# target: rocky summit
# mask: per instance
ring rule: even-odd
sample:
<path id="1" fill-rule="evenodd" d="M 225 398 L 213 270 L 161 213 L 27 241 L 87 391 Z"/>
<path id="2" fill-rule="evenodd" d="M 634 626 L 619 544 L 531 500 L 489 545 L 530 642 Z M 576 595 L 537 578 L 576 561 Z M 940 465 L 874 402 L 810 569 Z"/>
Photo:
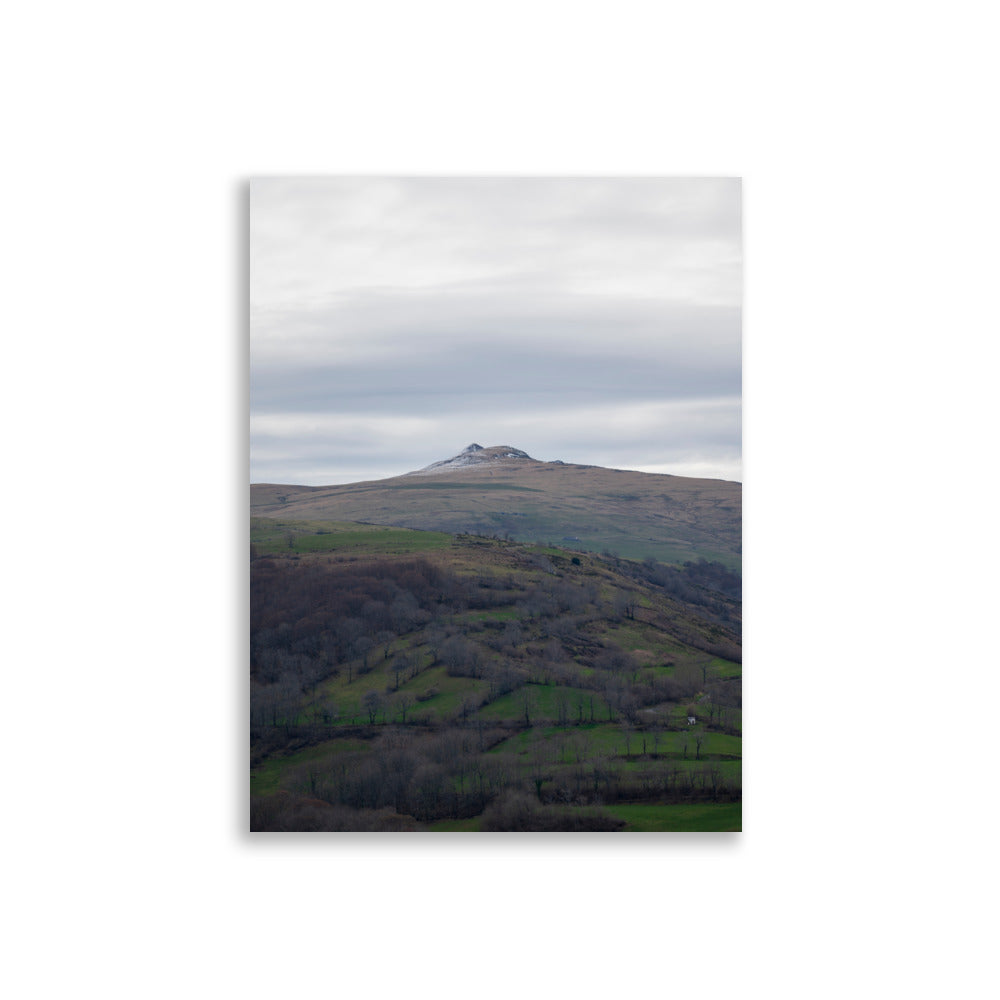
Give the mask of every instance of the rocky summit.
<path id="1" fill-rule="evenodd" d="M 536 461 L 525 452 L 507 445 L 495 446 L 486 448 L 476 443 L 472 443 L 457 455 L 451 458 L 434 463 L 407 475 L 428 475 L 441 474 L 463 469 L 505 464 L 511 460 Z"/>

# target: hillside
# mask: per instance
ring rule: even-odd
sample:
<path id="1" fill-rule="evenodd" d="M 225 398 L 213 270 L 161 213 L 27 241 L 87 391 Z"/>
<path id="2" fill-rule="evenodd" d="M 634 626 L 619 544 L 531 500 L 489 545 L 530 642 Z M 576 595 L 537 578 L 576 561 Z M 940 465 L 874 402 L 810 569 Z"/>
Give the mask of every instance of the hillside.
<path id="1" fill-rule="evenodd" d="M 251 829 L 260 830 L 734 830 L 740 829 L 741 755 L 740 580 L 716 563 L 677 568 L 489 538 L 342 522 L 269 518 L 251 519 L 250 648 Z"/>
<path id="2" fill-rule="evenodd" d="M 520 450 L 506 445 L 487 448 L 472 444 L 459 455 L 408 474 L 382 480 L 324 487 L 266 484 L 250 486 L 250 513 L 259 517 L 354 521 L 452 533 L 465 533 L 530 542 L 542 541 L 585 552 L 610 551 L 632 559 L 650 558 L 676 563 L 703 558 L 739 570 L 741 546 L 741 483 L 655 474 L 535 460 Z"/>

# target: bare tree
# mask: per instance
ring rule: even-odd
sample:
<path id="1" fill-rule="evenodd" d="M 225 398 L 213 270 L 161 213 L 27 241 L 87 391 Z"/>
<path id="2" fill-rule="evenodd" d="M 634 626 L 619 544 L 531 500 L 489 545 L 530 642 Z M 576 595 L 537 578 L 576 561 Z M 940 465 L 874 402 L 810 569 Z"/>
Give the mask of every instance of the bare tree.
<path id="1" fill-rule="evenodd" d="M 628 758 L 631 754 L 630 744 L 633 724 L 626 718 L 619 724 L 625 738 L 625 757 Z"/>
<path id="2" fill-rule="evenodd" d="M 501 642 L 504 648 L 512 650 L 522 643 L 522 630 L 520 625 L 515 621 L 511 621 L 506 624 L 501 638 Z"/>
<path id="3" fill-rule="evenodd" d="M 521 691 L 520 699 L 524 714 L 525 724 L 526 728 L 531 726 L 530 715 L 531 708 L 533 707 L 533 701 L 531 689 L 526 685 Z"/>
<path id="4" fill-rule="evenodd" d="M 399 653 L 395 658 L 392 665 L 392 669 L 394 677 L 394 690 L 399 690 L 400 680 L 403 675 L 412 669 L 411 654 L 403 653 Z"/>
<path id="5" fill-rule="evenodd" d="M 370 724 L 374 725 L 378 713 L 381 709 L 383 704 L 382 696 L 376 690 L 368 690 L 362 698 L 362 704 L 365 710 L 368 714 Z"/>
<path id="6" fill-rule="evenodd" d="M 557 714 L 557 725 L 564 726 L 568 725 L 569 702 L 568 693 L 563 689 L 559 689 L 556 693 L 555 697 Z"/>
<path id="7" fill-rule="evenodd" d="M 397 637 L 395 633 L 386 629 L 382 629 L 376 636 L 376 640 L 383 648 L 383 659 L 388 660 L 392 651 L 392 643 Z"/>
<path id="8" fill-rule="evenodd" d="M 399 713 L 402 724 L 406 724 L 406 717 L 407 713 L 414 704 L 414 698 L 410 693 L 404 691 L 397 694 L 394 700 L 394 708 Z"/>
<path id="9" fill-rule="evenodd" d="M 460 712 L 463 723 L 467 723 L 470 715 L 474 713 L 479 707 L 479 700 L 475 695 L 471 694 L 463 698 L 460 705 Z"/>
<path id="10" fill-rule="evenodd" d="M 628 591 L 616 593 L 613 602 L 615 612 L 631 620 L 635 618 L 635 611 L 638 604 L 638 597 L 634 592 Z"/>
<path id="11" fill-rule="evenodd" d="M 713 800 L 717 801 L 722 787 L 723 779 L 720 767 L 716 764 L 707 765 L 703 765 L 707 782 L 711 789 Z"/>
<path id="12" fill-rule="evenodd" d="M 658 757 L 659 753 L 659 748 L 662 732 L 662 724 L 658 715 L 652 724 L 653 742 L 653 750 L 654 756 Z"/>
<path id="13" fill-rule="evenodd" d="M 623 716 L 630 726 L 637 726 L 639 719 L 639 702 L 635 695 L 627 691 L 622 693 L 619 702 L 619 708 Z"/>
<path id="14" fill-rule="evenodd" d="M 362 664 L 359 673 L 367 673 L 370 668 L 369 655 L 374 644 L 372 639 L 366 636 L 361 636 L 354 640 L 353 647 L 355 655 L 362 657 Z"/>
<path id="15" fill-rule="evenodd" d="M 531 776 L 535 789 L 537 799 L 541 802 L 541 790 L 543 782 L 550 777 L 552 758 L 552 749 L 544 738 L 539 736 L 532 742 L 531 753 Z"/>
<path id="16" fill-rule="evenodd" d="M 702 678 L 702 685 L 704 689 L 707 686 L 708 682 L 709 671 L 711 667 L 711 659 L 706 657 L 701 664 Z M 712 670 L 713 677 L 717 671 Z"/>

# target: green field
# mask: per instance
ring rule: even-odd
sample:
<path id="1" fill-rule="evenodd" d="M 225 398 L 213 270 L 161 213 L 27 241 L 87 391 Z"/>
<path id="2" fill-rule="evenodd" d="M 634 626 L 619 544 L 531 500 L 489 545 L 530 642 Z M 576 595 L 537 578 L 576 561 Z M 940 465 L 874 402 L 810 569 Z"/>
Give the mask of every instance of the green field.
<path id="1" fill-rule="evenodd" d="M 286 521 L 267 518 L 252 518 L 251 522 L 250 541 L 261 554 L 282 555 L 293 553 L 309 553 L 330 552 L 372 555 L 395 555 L 416 554 L 448 548 L 454 543 L 453 537 L 446 533 L 360 524 L 352 522 L 308 521 Z"/>
<path id="2" fill-rule="evenodd" d="M 273 793 L 281 787 L 282 777 L 301 765 L 318 764 L 328 764 L 338 754 L 367 750 L 368 745 L 365 740 L 351 739 L 333 739 L 286 756 L 271 758 L 251 770 L 251 795 L 261 795 Z"/>
<path id="3" fill-rule="evenodd" d="M 628 830 L 635 832 L 739 832 L 742 828 L 741 802 L 720 804 L 712 803 L 689 805 L 613 805 L 605 807 L 607 812 L 626 821 Z"/>
<path id="4" fill-rule="evenodd" d="M 624 758 L 643 757 L 660 759 L 692 766 L 705 761 L 738 763 L 741 755 L 741 738 L 717 733 L 704 733 L 701 748 L 697 748 L 692 730 L 667 731 L 636 727 L 626 728 L 620 723 L 585 723 L 560 726 L 540 725 L 523 730 L 491 749 L 491 753 L 508 752 L 525 755 L 540 745 L 548 746 L 553 762 L 568 763 L 577 758 L 612 757 Z"/>

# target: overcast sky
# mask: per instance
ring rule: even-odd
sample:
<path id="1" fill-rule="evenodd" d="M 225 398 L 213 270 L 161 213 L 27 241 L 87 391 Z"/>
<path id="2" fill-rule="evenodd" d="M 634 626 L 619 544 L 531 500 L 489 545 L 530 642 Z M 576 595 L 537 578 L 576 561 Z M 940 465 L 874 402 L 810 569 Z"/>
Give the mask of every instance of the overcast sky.
<path id="1" fill-rule="evenodd" d="M 249 191 L 250 481 L 316 485 L 396 476 L 457 454 L 470 443 L 519 447 L 536 459 L 741 481 L 741 192 L 739 179 L 297 178 L 252 180 Z"/>

